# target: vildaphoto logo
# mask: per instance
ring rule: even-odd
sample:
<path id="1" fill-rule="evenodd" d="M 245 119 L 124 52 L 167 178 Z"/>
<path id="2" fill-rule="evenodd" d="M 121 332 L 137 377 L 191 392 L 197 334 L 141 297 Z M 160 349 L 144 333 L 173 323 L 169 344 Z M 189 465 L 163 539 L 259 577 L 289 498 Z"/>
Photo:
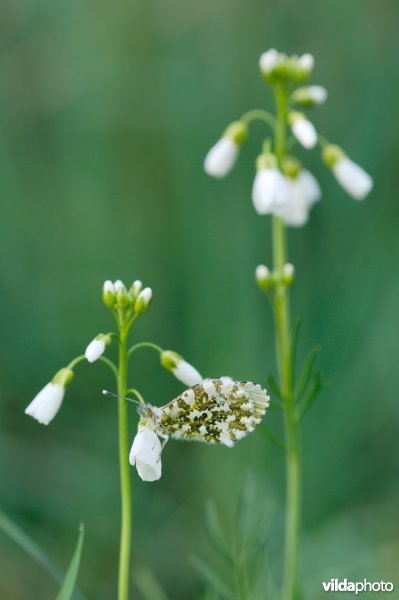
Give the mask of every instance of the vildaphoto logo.
<path id="1" fill-rule="evenodd" d="M 365 579 L 362 581 L 351 581 L 347 579 L 340 580 L 336 578 L 332 578 L 329 582 L 321 582 L 325 592 L 354 592 L 356 595 L 363 592 L 390 592 L 394 591 L 394 586 L 392 582 L 379 581 L 377 582 L 370 582 Z"/>

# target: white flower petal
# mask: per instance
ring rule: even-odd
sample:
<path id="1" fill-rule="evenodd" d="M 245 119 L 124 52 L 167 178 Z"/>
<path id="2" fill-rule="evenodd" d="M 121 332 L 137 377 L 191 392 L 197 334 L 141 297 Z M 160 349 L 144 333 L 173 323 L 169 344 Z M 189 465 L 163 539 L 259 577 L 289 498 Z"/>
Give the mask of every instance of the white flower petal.
<path id="1" fill-rule="evenodd" d="M 126 288 L 125 287 L 124 283 L 120 280 L 116 280 L 114 283 L 114 289 L 116 293 L 117 293 L 122 290 Z"/>
<path id="2" fill-rule="evenodd" d="M 289 191 L 289 198 L 288 202 L 281 206 L 277 213 L 284 221 L 286 225 L 294 227 L 300 227 L 306 224 L 308 220 L 311 207 L 321 196 L 320 188 L 314 176 L 308 171 L 305 170 L 300 172 L 295 179 L 286 177 L 286 184 Z"/>
<path id="3" fill-rule="evenodd" d="M 308 72 L 312 71 L 314 67 L 314 58 L 312 54 L 308 53 L 307 53 L 303 55 L 298 59 L 298 64 L 301 70 Z"/>
<path id="4" fill-rule="evenodd" d="M 370 175 L 363 169 L 346 156 L 338 159 L 336 163 L 332 167 L 333 173 L 340 184 L 354 199 L 361 200 L 370 192 L 373 186 L 373 181 Z"/>
<path id="5" fill-rule="evenodd" d="M 156 433 L 147 426 L 137 432 L 130 451 L 129 458 L 130 464 L 136 465 L 138 473 L 142 480 L 152 482 L 160 479 L 162 473 L 161 452 L 161 443 Z"/>
<path id="6" fill-rule="evenodd" d="M 179 380 L 186 385 L 190 387 L 202 382 L 203 379 L 199 372 L 190 364 L 184 360 L 182 360 L 177 363 L 176 367 L 172 370 L 173 375 Z"/>
<path id="7" fill-rule="evenodd" d="M 87 347 L 85 353 L 86 359 L 91 363 L 95 361 L 104 353 L 106 345 L 103 338 L 98 339 L 94 338 Z"/>
<path id="8" fill-rule="evenodd" d="M 316 145 L 317 141 L 317 134 L 316 130 L 314 126 L 311 122 L 304 118 L 298 118 L 294 120 L 291 126 L 292 131 L 297 140 L 301 143 L 301 145 L 307 149 L 311 149 Z"/>
<path id="9" fill-rule="evenodd" d="M 62 403 L 65 391 L 62 385 L 50 382 L 39 392 L 25 410 L 25 414 L 26 414 L 34 418 L 40 423 L 46 425 L 50 423 L 57 413 Z"/>
<path id="10" fill-rule="evenodd" d="M 222 178 L 228 174 L 234 166 L 238 156 L 239 151 L 239 147 L 230 137 L 224 136 L 210 149 L 205 159 L 204 168 L 207 174 L 217 178 Z"/>
<path id="11" fill-rule="evenodd" d="M 307 88 L 307 91 L 309 95 L 309 97 L 314 103 L 319 105 L 324 103 L 327 99 L 328 95 L 327 89 L 325 87 L 318 85 L 312 85 Z"/>
<path id="12" fill-rule="evenodd" d="M 252 198 L 254 207 L 257 213 L 263 215 L 273 213 L 276 206 L 283 204 L 288 200 L 288 190 L 283 176 L 277 168 L 269 168 L 258 171 L 255 177 L 252 193 Z"/>

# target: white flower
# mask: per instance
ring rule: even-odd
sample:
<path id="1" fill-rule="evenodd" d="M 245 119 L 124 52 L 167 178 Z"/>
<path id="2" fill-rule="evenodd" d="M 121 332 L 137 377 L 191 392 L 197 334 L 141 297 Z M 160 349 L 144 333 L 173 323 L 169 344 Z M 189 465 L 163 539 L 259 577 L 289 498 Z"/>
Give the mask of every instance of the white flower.
<path id="1" fill-rule="evenodd" d="M 313 204 L 321 198 L 321 191 L 318 182 L 309 171 L 303 170 L 294 178 L 286 177 L 286 184 L 289 190 L 289 198 L 287 202 L 279 208 L 277 213 L 284 221 L 287 226 L 299 227 L 305 225 L 308 220 L 310 210 Z"/>
<path id="2" fill-rule="evenodd" d="M 105 337 L 101 335 L 93 339 L 87 347 L 85 351 L 85 355 L 88 362 L 92 363 L 98 359 L 104 352 L 106 347 L 106 342 Z"/>
<path id="3" fill-rule="evenodd" d="M 152 482 L 160 479 L 162 473 L 161 452 L 161 444 L 157 434 L 147 426 L 139 430 L 135 437 L 130 451 L 129 458 L 130 464 L 136 467 L 139 475 L 142 480 Z"/>
<path id="4" fill-rule="evenodd" d="M 231 137 L 223 136 L 209 151 L 205 158 L 204 167 L 207 174 L 217 178 L 222 178 L 228 174 L 231 171 L 235 164 L 239 153 L 239 147 Z"/>
<path id="5" fill-rule="evenodd" d="M 265 52 L 260 56 L 259 63 L 259 67 L 261 71 L 265 76 L 271 73 L 275 67 L 279 64 L 280 60 L 280 53 L 275 49 L 270 49 Z"/>
<path id="6" fill-rule="evenodd" d="M 363 200 L 373 187 L 373 181 L 370 175 L 365 170 L 355 163 L 345 155 L 342 155 L 331 167 L 334 174 L 337 180 L 340 184 L 355 200 Z"/>
<path id="7" fill-rule="evenodd" d="M 135 312 L 140 314 L 145 312 L 147 309 L 152 299 L 152 289 L 148 287 L 145 287 L 139 294 L 135 302 L 134 308 Z"/>
<path id="8" fill-rule="evenodd" d="M 291 128 L 292 132 L 301 145 L 307 149 L 311 149 L 316 145 L 317 141 L 317 133 L 315 128 L 313 124 L 308 120 L 300 113 L 294 113 L 291 118 Z"/>
<path id="9" fill-rule="evenodd" d="M 273 213 L 276 207 L 285 203 L 288 199 L 288 190 L 282 173 L 275 167 L 270 167 L 258 171 L 255 177 L 252 192 L 252 197 L 254 208 L 258 214 L 263 215 Z"/>
<path id="10" fill-rule="evenodd" d="M 184 360 L 177 361 L 177 366 L 173 369 L 171 371 L 176 378 L 187 386 L 191 387 L 203 381 L 203 379 L 199 372 L 190 364 Z"/>
<path id="11" fill-rule="evenodd" d="M 297 63 L 300 69 L 304 74 L 308 75 L 313 70 L 314 64 L 314 58 L 312 54 L 308 53 L 306 53 L 299 58 Z"/>
<path id="12" fill-rule="evenodd" d="M 65 390 L 63 385 L 59 383 L 50 382 L 39 392 L 25 410 L 25 414 L 29 415 L 35 419 L 40 423 L 46 425 L 50 423 L 57 413 L 63 401 Z"/>

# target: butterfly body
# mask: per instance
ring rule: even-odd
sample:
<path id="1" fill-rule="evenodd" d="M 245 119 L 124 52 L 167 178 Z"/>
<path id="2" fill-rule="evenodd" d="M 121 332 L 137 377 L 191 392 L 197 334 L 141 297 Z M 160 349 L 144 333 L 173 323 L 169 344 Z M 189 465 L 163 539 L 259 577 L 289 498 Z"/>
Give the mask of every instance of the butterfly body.
<path id="1" fill-rule="evenodd" d="M 171 438 L 189 441 L 198 441 L 210 444 L 223 444 L 230 447 L 237 441 L 252 431 L 261 420 L 266 411 L 270 399 L 266 390 L 260 385 L 250 382 L 238 382 L 226 376 L 219 379 L 207 379 L 187 390 L 163 407 L 157 407 L 147 404 L 138 406 L 138 411 L 141 418 L 141 426 L 151 426 L 157 434 L 165 439 Z"/>

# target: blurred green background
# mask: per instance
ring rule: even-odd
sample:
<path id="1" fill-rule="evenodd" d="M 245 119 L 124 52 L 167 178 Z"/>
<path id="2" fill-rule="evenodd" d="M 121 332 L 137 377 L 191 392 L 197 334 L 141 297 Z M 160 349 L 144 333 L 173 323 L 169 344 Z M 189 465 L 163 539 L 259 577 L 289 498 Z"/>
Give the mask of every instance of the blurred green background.
<path id="1" fill-rule="evenodd" d="M 249 200 L 255 160 L 264 132 L 261 124 L 244 149 L 237 169 L 223 182 L 211 180 L 203 173 L 203 157 L 228 123 L 250 107 L 271 106 L 271 95 L 258 74 L 257 59 L 270 46 L 290 53 L 310 51 L 317 57 L 313 81 L 329 88 L 329 103 L 313 114 L 314 123 L 328 138 L 339 143 L 376 178 L 374 191 L 363 204 L 349 199 L 321 163 L 317 151 L 301 155 L 322 184 L 323 197 L 306 227 L 289 233 L 290 256 L 298 271 L 292 299 L 294 313 L 302 315 L 300 358 L 316 341 L 323 345 L 319 363 L 329 384 L 303 427 L 303 532 L 300 570 L 305 599 L 321 598 L 321 581 L 336 577 L 393 581 L 399 552 L 398 501 L 398 258 L 399 186 L 397 121 L 399 96 L 399 8 L 396 0 L 272 1 L 206 0 L 200 3 L 148 1 L 3 0 L 0 11 L 0 183 L 2 214 L 0 224 L 2 305 L 1 318 L 1 379 L 0 498 L 3 509 L 64 567 L 69 563 L 80 519 L 86 523 L 86 538 L 79 582 L 88 597 L 102 600 L 115 597 L 118 553 L 119 501 L 115 403 L 101 396 L 101 388 L 114 386 L 102 364 L 80 365 L 57 419 L 46 429 L 24 415 L 25 406 L 58 369 L 79 353 L 98 332 L 110 330 L 111 319 L 100 298 L 104 279 L 142 280 L 154 290 L 152 310 L 138 323 L 133 335 L 179 351 L 206 376 L 229 375 L 265 383 L 267 373 L 275 371 L 272 319 L 268 304 L 254 283 L 253 269 L 260 261 L 270 265 L 270 222 L 256 215 Z M 232 450 L 170 442 L 163 457 L 164 474 L 158 484 L 144 484 L 133 469 L 133 568 L 149 567 L 171 600 L 199 598 L 205 585 L 191 563 L 191 555 L 212 557 L 203 527 L 205 500 L 213 499 L 232 531 L 237 497 L 249 472 L 257 482 L 257 505 L 270 513 L 267 543 L 269 576 L 280 582 L 284 500 L 284 455 L 257 431 Z M 50 576 L 0 533 L 0 596 L 11 600 L 54 597 L 56 588 Z M 179 383 L 158 367 L 156 356 L 144 350 L 131 365 L 131 384 L 140 389 L 148 402 L 163 404 L 182 391 Z M 269 426 L 279 429 L 279 418 L 269 413 Z M 132 437 L 137 417 L 131 407 Z"/>

